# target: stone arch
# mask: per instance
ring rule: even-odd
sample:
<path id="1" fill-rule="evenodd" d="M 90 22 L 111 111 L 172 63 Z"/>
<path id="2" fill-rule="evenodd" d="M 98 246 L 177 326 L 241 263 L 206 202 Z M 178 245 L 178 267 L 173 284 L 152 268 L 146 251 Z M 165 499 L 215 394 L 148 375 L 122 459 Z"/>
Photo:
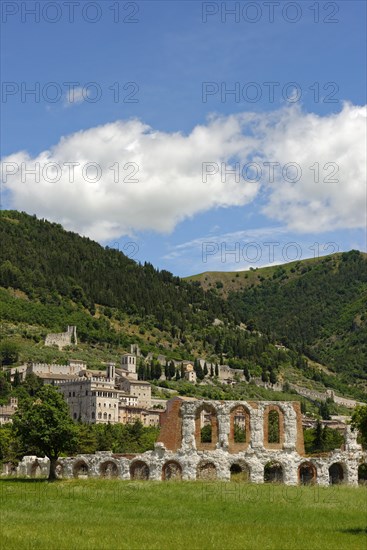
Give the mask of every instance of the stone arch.
<path id="1" fill-rule="evenodd" d="M 180 464 L 176 461 L 172 460 L 171 461 L 167 461 L 163 466 L 162 471 L 162 479 L 165 480 L 173 480 L 177 481 L 182 479 L 182 468 Z"/>
<path id="2" fill-rule="evenodd" d="M 276 405 L 267 405 L 264 411 L 264 447 L 272 449 L 281 449 L 283 446 L 285 438 L 284 429 L 284 413 L 280 406 Z"/>
<path id="3" fill-rule="evenodd" d="M 117 464 L 113 461 L 109 460 L 104 462 L 100 465 L 100 476 L 104 478 L 114 478 L 118 476 L 118 468 Z"/>
<path id="4" fill-rule="evenodd" d="M 358 483 L 362 485 L 367 485 L 367 463 L 365 462 L 363 463 L 361 463 L 358 468 Z"/>
<path id="5" fill-rule="evenodd" d="M 73 467 L 73 476 L 76 478 L 87 478 L 89 473 L 89 468 L 87 463 L 83 460 L 80 460 L 76 461 Z"/>
<path id="6" fill-rule="evenodd" d="M 198 450 L 215 450 L 218 440 L 218 423 L 217 412 L 214 406 L 208 403 L 204 403 L 196 409 L 195 418 L 195 434 L 196 446 Z"/>
<path id="7" fill-rule="evenodd" d="M 250 418 L 250 412 L 247 407 L 241 404 L 237 404 L 230 411 L 230 429 L 228 441 L 229 447 L 228 449 L 230 453 L 236 453 L 247 448 L 250 441 L 250 431 L 251 427 Z"/>
<path id="8" fill-rule="evenodd" d="M 308 462 L 303 462 L 299 465 L 298 470 L 298 475 L 299 483 L 303 485 L 308 485 L 313 484 L 316 482 L 317 476 L 317 471 L 315 466 L 313 463 L 306 461 Z"/>
<path id="9" fill-rule="evenodd" d="M 42 469 L 37 459 L 36 461 L 32 463 L 31 468 L 30 474 L 32 478 L 37 478 L 42 477 Z"/>
<path id="10" fill-rule="evenodd" d="M 231 466 L 230 467 L 230 477 L 231 481 L 244 482 L 248 482 L 250 478 L 250 469 L 248 465 L 248 464 L 243 461 L 239 460 L 240 461 L 233 462 Z"/>
<path id="11" fill-rule="evenodd" d="M 58 461 L 57 461 L 55 469 L 56 476 L 58 479 L 62 479 L 64 475 L 64 467 L 62 463 Z"/>
<path id="12" fill-rule="evenodd" d="M 130 467 L 130 475 L 131 479 L 136 480 L 148 480 L 149 478 L 150 472 L 149 467 L 144 461 L 138 460 L 132 463 Z"/>
<path id="13" fill-rule="evenodd" d="M 277 461 L 269 461 L 264 467 L 264 483 L 282 483 L 284 480 L 284 472 L 283 467 L 281 463 Z"/>
<path id="14" fill-rule="evenodd" d="M 209 461 L 201 461 L 197 466 L 197 479 L 204 480 L 215 480 L 217 477 L 217 470 L 215 464 Z"/>
<path id="15" fill-rule="evenodd" d="M 329 468 L 329 481 L 330 485 L 338 484 L 342 483 L 345 479 L 345 471 L 344 467 L 340 462 L 336 462 L 336 463 L 331 464 Z"/>

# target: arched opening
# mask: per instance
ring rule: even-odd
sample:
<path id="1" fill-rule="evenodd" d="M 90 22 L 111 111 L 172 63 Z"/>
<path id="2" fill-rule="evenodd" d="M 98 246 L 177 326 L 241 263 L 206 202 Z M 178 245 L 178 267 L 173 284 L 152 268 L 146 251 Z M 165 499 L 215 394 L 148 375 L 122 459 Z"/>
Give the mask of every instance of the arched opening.
<path id="1" fill-rule="evenodd" d="M 344 471 L 343 466 L 339 463 L 333 463 L 329 468 L 329 482 L 331 485 L 338 484 L 342 483 L 344 479 Z"/>
<path id="2" fill-rule="evenodd" d="M 284 414 L 280 407 L 276 405 L 268 405 L 264 411 L 264 447 L 272 449 L 281 449 L 284 442 L 285 437 L 284 430 Z"/>
<path id="3" fill-rule="evenodd" d="M 279 443 L 280 441 L 280 429 L 279 412 L 275 410 L 270 410 L 268 416 L 268 443 L 272 444 L 273 443 Z"/>
<path id="4" fill-rule="evenodd" d="M 358 470 L 358 483 L 362 485 L 367 485 L 367 463 L 363 463 L 359 465 Z"/>
<path id="5" fill-rule="evenodd" d="M 84 479 L 88 477 L 89 469 L 87 464 L 83 461 L 79 461 L 74 465 L 73 472 L 74 477 Z"/>
<path id="6" fill-rule="evenodd" d="M 283 468 L 281 464 L 277 462 L 269 462 L 265 465 L 264 470 L 264 481 L 267 483 L 279 483 L 283 482 Z"/>
<path id="7" fill-rule="evenodd" d="M 173 480 L 177 481 L 182 479 L 182 468 L 180 464 L 178 462 L 174 461 L 169 461 L 164 464 L 164 465 L 162 469 L 162 479 L 165 480 Z"/>
<path id="8" fill-rule="evenodd" d="M 107 461 L 103 463 L 102 463 L 100 467 L 100 473 L 101 477 L 106 478 L 114 478 L 118 476 L 118 468 L 116 464 L 112 461 Z"/>
<path id="9" fill-rule="evenodd" d="M 240 482 L 248 482 L 249 480 L 250 471 L 248 465 L 241 461 L 239 462 L 233 463 L 230 468 L 230 477 L 231 481 Z"/>
<path id="10" fill-rule="evenodd" d="M 137 461 L 133 463 L 132 463 L 130 467 L 130 475 L 131 479 L 136 480 L 148 480 L 149 478 L 149 467 L 145 462 L 141 461 Z"/>
<path id="11" fill-rule="evenodd" d="M 55 470 L 56 476 L 59 480 L 60 479 L 62 478 L 64 473 L 64 469 L 63 465 L 59 462 L 57 462 L 56 465 Z"/>
<path id="12" fill-rule="evenodd" d="M 42 470 L 40 465 L 38 461 L 36 461 L 32 464 L 31 469 L 31 477 L 34 478 L 38 478 L 42 476 Z"/>
<path id="13" fill-rule="evenodd" d="M 242 405 L 237 405 L 230 413 L 230 422 L 229 445 L 229 452 L 238 452 L 243 449 L 246 449 L 250 440 L 250 415 L 248 410 Z"/>
<path id="14" fill-rule="evenodd" d="M 217 442 L 218 427 L 217 424 L 217 416 L 215 408 L 209 404 L 205 404 L 199 408 L 196 413 L 195 424 L 196 445 L 198 450 L 210 450 L 215 449 Z"/>
<path id="15" fill-rule="evenodd" d="M 312 463 L 308 462 L 304 462 L 299 466 L 298 471 L 299 480 L 300 484 L 304 485 L 308 485 L 316 483 L 317 473 L 315 466 Z"/>
<path id="16" fill-rule="evenodd" d="M 197 467 L 197 479 L 204 480 L 214 480 L 217 478 L 217 474 L 216 467 L 213 463 L 209 462 L 200 462 Z"/>

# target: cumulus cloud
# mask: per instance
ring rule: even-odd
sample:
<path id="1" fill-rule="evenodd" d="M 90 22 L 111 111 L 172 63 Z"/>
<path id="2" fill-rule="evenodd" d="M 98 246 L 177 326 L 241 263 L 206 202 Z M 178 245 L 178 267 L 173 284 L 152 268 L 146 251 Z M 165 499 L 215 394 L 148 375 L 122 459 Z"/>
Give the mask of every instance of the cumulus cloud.
<path id="1" fill-rule="evenodd" d="M 299 231 L 324 230 L 336 227 L 359 227 L 364 223 L 366 186 L 364 157 L 366 112 L 364 108 L 346 104 L 340 113 L 323 117 L 304 113 L 295 106 L 270 113 L 245 113 L 228 116 L 211 116 L 206 124 L 197 126 L 188 135 L 156 131 L 138 120 L 119 121 L 62 137 L 58 144 L 34 157 L 30 157 L 27 152 L 19 152 L 2 159 L 3 183 L 11 198 L 11 206 L 60 222 L 67 228 L 99 240 L 107 240 L 143 230 L 151 230 L 163 233 L 171 232 L 179 222 L 198 213 L 219 207 L 241 206 L 250 203 L 263 190 L 264 211 L 267 216 Z M 254 161 L 262 168 L 261 177 L 243 177 L 242 167 Z M 302 177 L 294 182 L 292 166 L 285 179 L 281 169 L 289 162 L 302 166 Z M 332 169 L 324 170 L 325 163 L 335 163 L 338 167 L 338 183 L 323 182 Z M 276 162 L 273 179 L 268 177 L 264 162 Z M 210 162 L 213 175 L 202 178 L 203 165 Z M 319 162 L 319 182 L 315 184 L 315 170 L 309 168 Z M 241 167 L 241 178 L 236 172 L 223 174 L 223 168 L 232 169 Z"/>
<path id="2" fill-rule="evenodd" d="M 366 227 L 366 108 L 345 104 L 341 112 L 324 117 L 313 114 L 305 114 L 298 108 L 294 108 L 284 113 L 263 118 L 261 122 L 262 144 L 261 148 L 263 157 L 271 161 L 277 161 L 280 166 L 274 168 L 274 181 L 267 181 L 269 189 L 268 200 L 263 210 L 267 216 L 287 224 L 288 228 L 301 232 L 318 232 L 333 229 Z M 289 166 L 288 173 L 283 170 L 288 163 L 297 163 L 298 167 Z"/>

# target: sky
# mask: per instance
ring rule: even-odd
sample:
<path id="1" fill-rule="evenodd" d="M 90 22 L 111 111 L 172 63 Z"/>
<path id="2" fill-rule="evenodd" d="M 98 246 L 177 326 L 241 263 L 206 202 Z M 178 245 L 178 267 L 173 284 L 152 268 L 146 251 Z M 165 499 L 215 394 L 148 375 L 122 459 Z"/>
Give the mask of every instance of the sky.
<path id="1" fill-rule="evenodd" d="M 15 208 L 59 223 L 106 246 L 117 248 L 133 259 L 184 276 L 209 271 L 237 271 L 355 249 L 366 251 L 366 7 L 365 1 L 311 2 L 258 1 L 242 2 L 158 1 L 77 1 L 23 2 L 2 0 L 1 7 L 1 127 L 2 209 Z"/>

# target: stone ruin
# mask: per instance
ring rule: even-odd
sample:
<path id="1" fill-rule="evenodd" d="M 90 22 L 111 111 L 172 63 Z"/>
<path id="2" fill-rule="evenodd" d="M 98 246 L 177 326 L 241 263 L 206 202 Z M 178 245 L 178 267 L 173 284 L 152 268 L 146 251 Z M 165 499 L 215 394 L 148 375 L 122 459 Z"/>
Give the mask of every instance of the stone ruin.
<path id="1" fill-rule="evenodd" d="M 65 478 L 112 477 L 128 480 L 219 480 L 228 481 L 232 479 L 256 483 L 277 482 L 288 485 L 313 484 L 324 486 L 341 483 L 352 485 L 366 482 L 367 454 L 356 441 L 356 434 L 347 426 L 344 447 L 318 456 L 305 456 L 300 402 L 258 401 L 208 401 L 176 397 L 168 402 L 158 441 L 153 451 L 135 455 L 120 455 L 106 452 L 59 459 L 57 469 L 58 476 Z M 34 457 L 25 457 L 18 467 L 17 475 L 47 474 L 48 465 L 47 460 Z"/>
<path id="2" fill-rule="evenodd" d="M 62 333 L 53 333 L 47 334 L 45 341 L 45 346 L 51 346 L 56 345 L 60 350 L 67 346 L 73 345 L 77 345 L 77 335 L 76 326 L 67 326 L 66 332 Z"/>

